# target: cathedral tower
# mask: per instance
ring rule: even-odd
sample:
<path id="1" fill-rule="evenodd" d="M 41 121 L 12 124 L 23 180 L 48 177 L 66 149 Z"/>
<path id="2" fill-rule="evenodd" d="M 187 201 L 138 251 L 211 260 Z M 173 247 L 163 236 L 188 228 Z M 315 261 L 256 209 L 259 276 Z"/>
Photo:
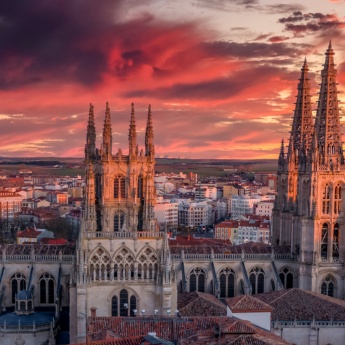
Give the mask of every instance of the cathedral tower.
<path id="1" fill-rule="evenodd" d="M 154 208 L 156 196 L 154 185 L 154 169 L 155 161 L 154 154 L 152 113 L 150 105 L 148 111 L 145 138 L 145 150 L 139 150 L 137 142 L 136 120 L 133 102 L 131 108 L 128 138 L 128 155 L 123 154 L 120 148 L 113 155 L 110 108 L 107 102 L 106 107 L 101 148 L 96 149 L 96 136 L 94 110 L 90 104 L 85 150 L 85 188 L 84 207 L 78 244 L 78 255 L 70 291 L 71 301 L 76 300 L 71 305 L 71 330 L 76 330 L 70 337 L 75 343 L 85 338 L 85 317 L 90 314 L 90 308 L 97 307 L 97 316 L 133 316 L 137 314 L 154 314 L 156 309 L 160 315 L 167 315 L 167 310 L 176 309 L 177 299 L 174 266 L 171 261 L 167 235 L 159 231 L 154 214 Z"/>
<path id="2" fill-rule="evenodd" d="M 313 127 L 310 104 L 310 89 L 306 61 L 303 66 L 299 87 L 288 152 L 285 157 L 284 148 L 280 151 L 278 167 L 278 193 L 273 214 L 272 244 L 285 244 L 291 246 L 291 251 L 298 256 L 300 269 L 299 276 L 299 287 L 305 289 L 328 294 L 328 288 L 344 290 L 342 271 L 345 247 L 344 205 L 345 169 L 341 138 L 339 110 L 336 77 L 337 73 L 334 62 L 334 53 L 330 43 L 325 55 L 326 55 L 324 66 L 321 72 L 321 82 L 315 122 Z"/>

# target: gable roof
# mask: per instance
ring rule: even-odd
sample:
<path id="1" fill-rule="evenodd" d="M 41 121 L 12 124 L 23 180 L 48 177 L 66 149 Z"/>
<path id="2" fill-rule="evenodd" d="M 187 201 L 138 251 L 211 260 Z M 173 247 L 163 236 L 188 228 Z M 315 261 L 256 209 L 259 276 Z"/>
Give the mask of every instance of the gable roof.
<path id="1" fill-rule="evenodd" d="M 308 291 L 306 291 L 296 288 L 291 289 L 276 291 L 255 295 L 256 298 L 268 304 L 273 307 L 272 320 L 282 320 L 286 321 L 301 320 L 305 321 L 308 320 L 345 320 L 345 301 L 339 299 Z"/>
<path id="2" fill-rule="evenodd" d="M 244 295 L 242 296 L 237 296 L 232 298 L 228 298 L 225 300 L 227 305 L 228 305 L 232 312 L 266 312 L 271 312 L 273 309 L 270 305 L 250 295 Z"/>

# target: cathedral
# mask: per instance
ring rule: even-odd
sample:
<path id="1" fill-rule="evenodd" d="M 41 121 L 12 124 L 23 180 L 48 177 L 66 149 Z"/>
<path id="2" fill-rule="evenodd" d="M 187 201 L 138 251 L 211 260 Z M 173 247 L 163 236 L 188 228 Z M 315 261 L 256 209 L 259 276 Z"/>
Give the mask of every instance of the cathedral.
<path id="1" fill-rule="evenodd" d="M 257 242 L 235 246 L 217 241 L 205 241 L 192 238 L 184 239 L 169 238 L 166 231 L 159 231 L 154 213 L 156 195 L 154 185 L 155 150 L 151 107 L 148 107 L 144 147 L 140 149 L 137 143 L 136 114 L 133 103 L 129 115 L 128 154 L 123 154 L 122 149 L 113 152 L 111 116 L 108 104 L 106 105 L 101 144 L 97 149 L 94 109 L 92 103 L 89 109 L 85 150 L 85 187 L 83 212 L 77 247 L 20 244 L 16 245 L 0 245 L 0 336 L 10 344 L 21 344 L 24 337 L 28 344 L 35 344 L 38 326 L 52 344 L 58 323 L 65 317 L 64 311 L 69 310 L 70 343 L 79 343 L 85 340 L 88 317 L 97 313 L 97 317 L 161 315 L 169 316 L 177 313 L 177 293 L 196 291 L 209 293 L 221 299 L 240 295 L 255 294 L 295 287 L 344 299 L 344 256 L 345 242 L 343 189 L 345 182 L 345 165 L 342 147 L 334 52 L 330 44 L 325 54 L 325 62 L 321 74 L 321 82 L 316 117 L 312 115 L 311 92 L 307 61 L 302 65 L 291 132 L 286 152 L 284 140 L 282 142 L 278 162 L 278 190 L 273 212 L 271 245 Z M 38 324 L 40 317 L 37 311 L 50 310 L 52 319 L 43 326 Z M 26 335 L 18 320 L 22 312 L 27 316 Z M 24 303 L 18 298 L 23 295 L 25 299 Z M 13 315 L 14 310 L 18 314 L 16 319 Z"/>
<path id="2" fill-rule="evenodd" d="M 345 179 L 345 165 L 342 146 L 342 135 L 340 125 L 339 106 L 334 58 L 334 52 L 330 43 L 325 55 L 325 61 L 321 74 L 321 83 L 318 100 L 315 121 L 313 118 L 307 61 L 304 62 L 299 83 L 296 104 L 288 146 L 287 153 L 282 142 L 278 163 L 278 185 L 277 196 L 273 212 L 272 245 L 287 245 L 298 258 L 298 284 L 300 288 L 323 293 L 329 295 L 335 294 L 334 290 L 338 289 L 337 297 L 343 298 L 343 266 L 345 247 L 344 203 L 342 198 Z"/>
<path id="3" fill-rule="evenodd" d="M 146 314 L 152 315 L 155 310 L 166 314 L 168 310 L 177 310 L 177 297 L 175 273 L 171 260 L 167 234 L 159 231 L 154 215 L 154 208 L 156 195 L 154 185 L 154 153 L 152 116 L 150 105 L 148 109 L 145 139 L 145 149 L 138 150 L 134 104 L 131 109 L 128 140 L 128 155 L 124 155 L 120 148 L 116 153 L 112 153 L 112 133 L 110 111 L 107 103 L 100 150 L 96 148 L 96 134 L 93 105 L 90 105 L 85 151 L 85 202 L 78 244 L 76 265 L 73 277 L 73 286 L 70 290 L 71 301 L 76 302 L 70 305 L 71 329 L 76 331 L 75 339 L 71 333 L 71 339 L 76 342 L 85 338 L 85 318 L 91 308 L 97 308 L 98 315 L 107 316 L 132 316 Z"/>

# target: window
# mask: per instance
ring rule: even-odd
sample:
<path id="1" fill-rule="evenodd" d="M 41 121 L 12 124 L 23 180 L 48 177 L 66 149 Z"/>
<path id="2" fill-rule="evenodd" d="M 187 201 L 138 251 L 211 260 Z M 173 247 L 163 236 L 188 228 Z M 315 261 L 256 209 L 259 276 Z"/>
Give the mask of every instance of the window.
<path id="1" fill-rule="evenodd" d="M 328 253 L 328 224 L 324 223 L 322 226 L 321 237 L 321 258 L 327 259 Z"/>
<path id="2" fill-rule="evenodd" d="M 117 199 L 123 199 L 126 197 L 125 194 L 125 189 L 126 185 L 125 178 L 123 177 L 118 177 L 114 179 L 114 198 Z"/>
<path id="3" fill-rule="evenodd" d="M 287 289 L 293 288 L 293 275 L 291 271 L 288 268 L 284 268 L 279 275 L 279 277 L 284 288 Z"/>
<path id="4" fill-rule="evenodd" d="M 333 251 L 332 256 L 333 254 L 333 259 L 338 259 L 339 257 L 339 225 L 336 223 L 333 228 Z"/>
<path id="5" fill-rule="evenodd" d="M 332 276 L 327 276 L 324 280 L 321 285 L 321 294 L 327 295 L 333 297 L 334 297 L 335 293 L 335 282 Z"/>
<path id="6" fill-rule="evenodd" d="M 120 211 L 114 215 L 114 231 L 117 232 L 122 230 L 124 224 L 124 220 L 125 216 L 124 217 L 124 212 Z"/>
<path id="7" fill-rule="evenodd" d="M 190 292 L 194 291 L 205 292 L 205 272 L 200 268 L 196 268 L 192 270 L 189 278 L 190 282 Z"/>
<path id="8" fill-rule="evenodd" d="M 341 211 L 341 186 L 339 184 L 335 187 L 334 194 L 334 212 L 335 214 L 339 214 Z"/>
<path id="9" fill-rule="evenodd" d="M 263 293 L 264 291 L 264 271 L 260 268 L 256 267 L 256 268 L 251 270 L 250 273 L 249 277 L 252 288 L 252 293 L 254 294 Z"/>
<path id="10" fill-rule="evenodd" d="M 330 212 L 330 188 L 328 184 L 326 184 L 323 190 L 322 201 L 322 212 L 325 214 L 329 214 Z"/>
<path id="11" fill-rule="evenodd" d="M 229 268 L 226 268 L 221 270 L 220 275 L 220 298 L 234 297 L 235 293 L 234 294 L 235 275 L 233 270 Z"/>
<path id="12" fill-rule="evenodd" d="M 50 274 L 46 273 L 45 274 L 41 276 L 39 284 L 40 284 L 40 303 L 45 304 L 53 304 L 54 302 L 54 286 L 55 284 L 54 279 Z"/>
<path id="13" fill-rule="evenodd" d="M 20 273 L 16 273 L 16 274 L 12 276 L 11 280 L 12 296 L 12 303 L 15 303 L 15 296 L 18 292 L 22 290 L 26 290 L 27 283 L 24 275 Z"/>
<path id="14" fill-rule="evenodd" d="M 115 295 L 112 297 L 111 308 L 111 315 L 114 316 L 119 316 L 124 317 L 131 316 L 135 316 L 135 315 L 137 308 L 137 299 L 135 295 L 130 292 L 129 293 L 126 289 L 122 289 L 119 293 L 119 295 Z"/>

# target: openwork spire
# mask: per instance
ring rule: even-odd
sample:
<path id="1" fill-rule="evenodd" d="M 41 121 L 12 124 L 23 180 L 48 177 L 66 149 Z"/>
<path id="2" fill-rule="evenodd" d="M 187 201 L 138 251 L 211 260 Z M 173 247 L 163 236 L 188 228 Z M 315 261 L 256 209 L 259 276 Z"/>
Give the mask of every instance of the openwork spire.
<path id="1" fill-rule="evenodd" d="M 151 105 L 149 105 L 148 108 L 148 113 L 146 130 L 145 139 L 145 155 L 148 156 L 153 156 L 154 154 L 153 135 L 152 115 L 151 110 Z"/>
<path id="2" fill-rule="evenodd" d="M 86 137 L 85 154 L 85 160 L 87 161 L 95 159 L 96 153 L 96 133 L 94 117 L 94 108 L 91 102 L 90 104 L 89 113 L 87 131 Z"/>
<path id="3" fill-rule="evenodd" d="M 288 156 L 292 155 L 291 149 L 294 150 L 294 155 L 298 156 L 300 151 L 302 147 L 302 141 L 306 151 L 310 150 L 312 138 L 313 128 L 313 121 L 311 105 L 310 88 L 310 81 L 308 75 L 308 71 L 309 71 L 306 58 L 301 69 L 301 76 L 299 80 L 298 87 L 298 91 L 294 114 L 293 119 L 292 128 L 290 137 L 290 141 L 292 145 L 289 145 L 289 149 Z"/>
<path id="4" fill-rule="evenodd" d="M 339 163 L 343 161 L 343 155 L 341 139 L 340 123 L 338 103 L 336 77 L 337 73 L 334 62 L 334 52 L 330 43 L 325 55 L 326 55 L 324 67 L 321 73 L 321 84 L 319 96 L 317 112 L 315 126 L 315 130 L 317 138 L 321 164 Z"/>
<path id="5" fill-rule="evenodd" d="M 134 103 L 131 103 L 131 114 L 129 130 L 129 156 L 132 157 L 136 155 L 136 140 L 137 136 L 136 129 L 136 124 L 134 107 Z"/>
<path id="6" fill-rule="evenodd" d="M 107 156 L 111 155 L 112 151 L 112 130 L 111 125 L 110 110 L 107 101 L 106 106 L 105 117 L 103 131 L 103 137 L 102 152 L 102 156 Z"/>

